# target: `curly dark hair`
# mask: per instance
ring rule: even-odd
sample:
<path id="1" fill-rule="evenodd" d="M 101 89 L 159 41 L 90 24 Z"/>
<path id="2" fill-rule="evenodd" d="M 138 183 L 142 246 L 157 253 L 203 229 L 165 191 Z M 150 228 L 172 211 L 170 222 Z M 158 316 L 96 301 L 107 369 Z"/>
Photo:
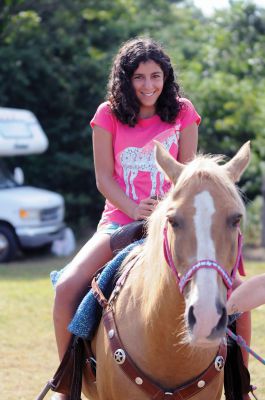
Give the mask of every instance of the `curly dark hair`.
<path id="1" fill-rule="evenodd" d="M 155 41 L 149 38 L 143 38 L 139 37 L 128 41 L 123 44 L 114 60 L 112 69 L 108 85 L 107 99 L 110 104 L 110 108 L 119 121 L 132 127 L 136 125 L 140 110 L 140 104 L 131 82 L 131 78 L 134 72 L 138 67 L 141 62 L 145 62 L 152 60 L 160 66 L 164 74 L 164 84 L 162 92 L 157 101 L 156 106 L 156 114 L 160 116 L 161 120 L 170 123 L 174 123 L 181 108 L 181 103 L 177 100 L 180 96 L 180 88 L 175 79 L 174 73 L 169 56 L 165 54 L 163 48 Z"/>

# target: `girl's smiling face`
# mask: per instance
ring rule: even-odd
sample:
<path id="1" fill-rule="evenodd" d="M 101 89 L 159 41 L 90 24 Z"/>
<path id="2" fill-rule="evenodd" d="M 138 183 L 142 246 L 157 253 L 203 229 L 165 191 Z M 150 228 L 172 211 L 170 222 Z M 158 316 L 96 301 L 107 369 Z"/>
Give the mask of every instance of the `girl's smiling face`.
<path id="1" fill-rule="evenodd" d="M 140 103 L 140 117 L 145 118 L 149 117 L 155 114 L 155 105 L 163 89 L 164 83 L 164 75 L 163 71 L 159 65 L 152 60 L 145 62 L 141 62 L 138 67 L 134 72 L 131 79 L 132 85 L 135 91 L 135 93 Z"/>

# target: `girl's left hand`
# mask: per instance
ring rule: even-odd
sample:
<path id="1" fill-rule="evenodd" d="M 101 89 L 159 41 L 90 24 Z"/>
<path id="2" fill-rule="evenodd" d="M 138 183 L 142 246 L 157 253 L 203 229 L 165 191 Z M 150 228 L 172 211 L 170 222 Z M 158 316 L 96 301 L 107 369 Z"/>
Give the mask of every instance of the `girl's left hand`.
<path id="1" fill-rule="evenodd" d="M 146 199 L 142 199 L 139 204 L 135 207 L 133 215 L 133 219 L 135 220 L 139 220 L 146 219 L 150 216 L 157 205 L 158 204 L 158 200 L 151 198 L 144 198 Z"/>

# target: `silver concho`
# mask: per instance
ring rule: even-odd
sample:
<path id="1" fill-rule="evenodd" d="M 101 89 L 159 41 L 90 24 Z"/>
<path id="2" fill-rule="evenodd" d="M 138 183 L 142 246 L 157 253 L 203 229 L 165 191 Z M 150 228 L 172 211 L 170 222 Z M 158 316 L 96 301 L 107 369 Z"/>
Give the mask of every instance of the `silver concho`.
<path id="1" fill-rule="evenodd" d="M 114 329 L 110 329 L 108 332 L 108 336 L 111 340 L 113 338 L 115 334 Z"/>
<path id="2" fill-rule="evenodd" d="M 215 360 L 215 369 L 220 372 L 223 368 L 225 363 L 224 358 L 221 356 L 217 356 Z"/>
<path id="3" fill-rule="evenodd" d="M 115 360 L 117 364 L 123 364 L 125 362 L 126 356 L 125 351 L 122 349 L 117 349 L 114 354 L 114 360 Z"/>

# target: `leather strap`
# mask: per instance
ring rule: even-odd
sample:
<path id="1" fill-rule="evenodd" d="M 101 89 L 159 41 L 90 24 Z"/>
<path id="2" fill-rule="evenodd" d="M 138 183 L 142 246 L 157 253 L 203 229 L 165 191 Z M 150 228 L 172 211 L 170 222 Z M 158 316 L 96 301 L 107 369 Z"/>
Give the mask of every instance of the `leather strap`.
<path id="1" fill-rule="evenodd" d="M 93 278 L 91 285 L 93 295 L 103 309 L 106 309 L 112 303 L 119 293 L 125 282 L 131 270 L 135 265 L 136 261 L 138 260 L 139 256 L 135 256 L 126 266 L 126 267 L 121 275 L 117 281 L 109 299 L 110 300 L 107 299 L 101 290 L 97 281 L 100 274 Z"/>
<path id="2" fill-rule="evenodd" d="M 86 340 L 83 340 L 84 350 L 84 356 L 85 360 L 83 373 L 87 375 L 86 376 L 89 382 L 95 382 L 96 380 L 96 361 L 94 355 L 92 351 L 91 342 Z"/>
<path id="3" fill-rule="evenodd" d="M 102 308 L 105 309 L 108 305 L 108 300 L 106 299 L 97 282 L 97 277 L 94 277 L 91 284 L 93 295 L 96 299 Z"/>
<path id="4" fill-rule="evenodd" d="M 106 310 L 103 315 L 103 321 L 109 340 L 114 358 L 128 378 L 137 386 L 151 397 L 152 400 L 161 400 L 165 399 L 178 400 L 185 400 L 190 398 L 208 386 L 213 379 L 218 376 L 224 365 L 226 359 L 227 351 L 226 344 L 222 342 L 214 359 L 206 370 L 201 374 L 195 378 L 172 390 L 167 390 L 161 387 L 145 375 L 134 363 L 124 348 L 118 332 L 113 311 L 111 308 Z M 217 357 L 220 357 L 221 364 L 223 360 L 223 364 L 219 370 L 215 367 Z"/>

